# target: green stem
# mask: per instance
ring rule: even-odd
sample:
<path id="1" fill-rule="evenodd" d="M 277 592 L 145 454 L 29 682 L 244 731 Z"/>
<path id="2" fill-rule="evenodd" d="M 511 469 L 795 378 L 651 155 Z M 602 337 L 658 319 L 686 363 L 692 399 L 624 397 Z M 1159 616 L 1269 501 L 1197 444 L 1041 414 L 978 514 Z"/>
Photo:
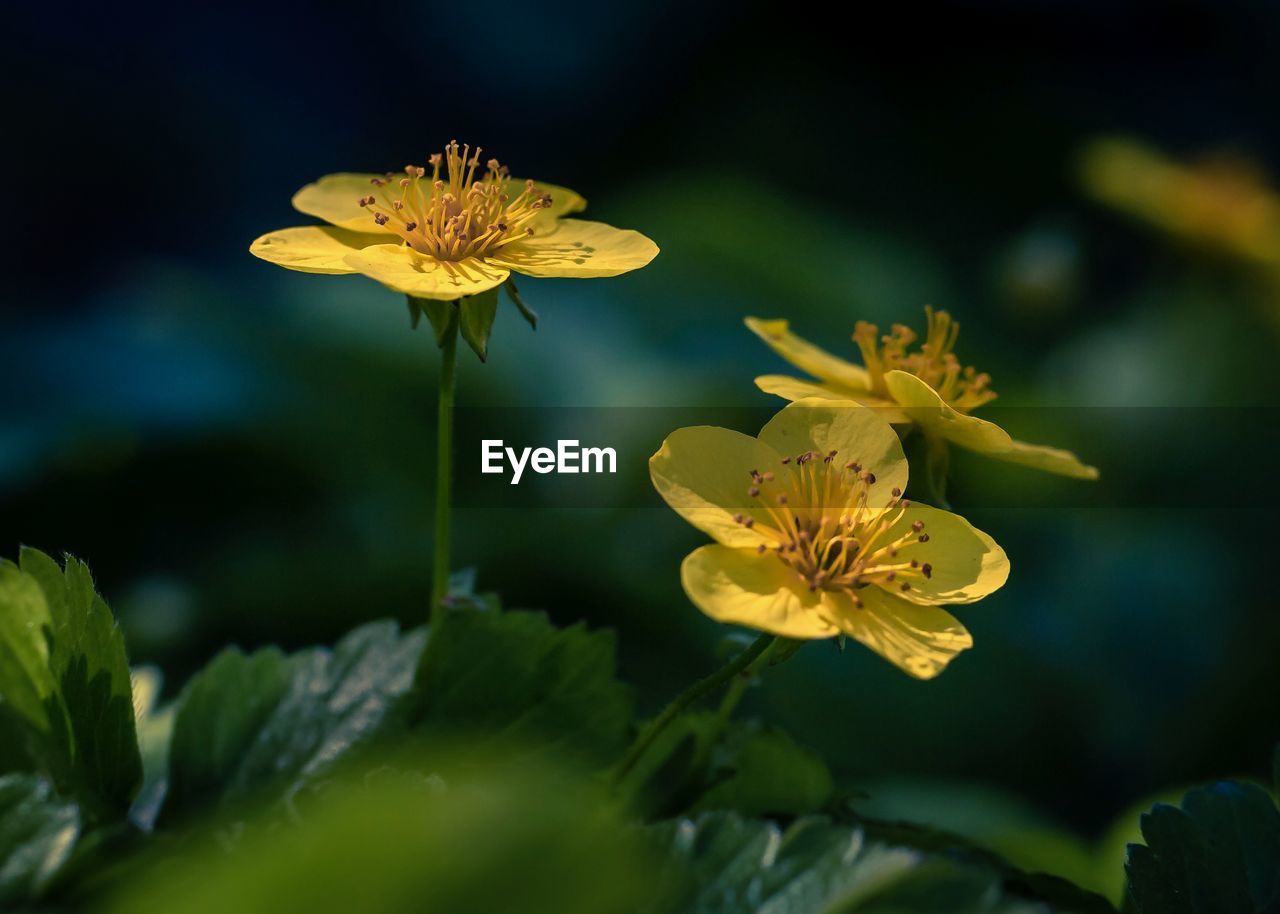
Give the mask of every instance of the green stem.
<path id="1" fill-rule="evenodd" d="M 615 785 L 623 780 L 639 761 L 661 732 L 686 708 L 700 698 L 728 682 L 750 667 L 776 643 L 777 638 L 769 634 L 762 634 L 753 643 L 718 670 L 694 683 L 674 699 L 637 739 L 614 771 L 612 780 Z"/>
<path id="2" fill-rule="evenodd" d="M 456 312 L 450 317 L 440 344 L 442 353 L 437 418 L 436 496 L 434 536 L 434 555 L 430 618 L 433 628 L 440 620 L 445 608 L 443 602 L 447 592 L 450 569 L 451 470 L 453 417 L 456 381 L 456 362 L 458 321 Z"/>

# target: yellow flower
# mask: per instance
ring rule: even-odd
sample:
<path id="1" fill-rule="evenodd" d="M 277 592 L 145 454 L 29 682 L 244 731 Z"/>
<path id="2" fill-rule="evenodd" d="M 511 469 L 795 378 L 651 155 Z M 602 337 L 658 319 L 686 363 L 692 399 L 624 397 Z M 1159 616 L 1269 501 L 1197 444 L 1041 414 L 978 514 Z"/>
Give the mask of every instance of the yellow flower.
<path id="1" fill-rule="evenodd" d="M 1085 188 L 1094 197 L 1177 236 L 1224 251 L 1247 261 L 1272 267 L 1280 266 L 1280 199 L 1257 167 L 1246 161 L 1221 157 L 1186 166 L 1139 142 L 1118 138 L 1096 140 L 1083 151 L 1080 170 Z"/>
<path id="2" fill-rule="evenodd" d="M 876 411 L 850 401 L 809 398 L 790 404 L 768 422 L 757 438 L 714 426 L 683 428 L 670 435 L 650 461 L 651 479 L 666 502 L 690 523 L 718 541 L 693 551 L 682 563 L 682 584 L 691 601 L 710 617 L 796 639 L 816 639 L 845 634 L 863 643 L 913 676 L 924 679 L 938 675 L 955 655 L 973 645 L 968 631 L 939 605 L 973 603 L 1000 588 L 1007 578 L 1009 566 L 1004 552 L 991 538 L 954 514 L 903 499 L 909 471 L 898 436 Z"/>
<path id="3" fill-rule="evenodd" d="M 876 408 L 891 424 L 916 424 L 925 434 L 992 457 L 1075 478 L 1096 479 L 1099 472 L 1066 450 L 1016 441 L 999 426 L 968 414 L 997 396 L 989 387 L 989 376 L 970 367 L 962 367 L 953 351 L 959 327 L 947 312 L 926 308 L 928 330 L 922 346 L 911 348 L 919 337 L 905 325 L 894 324 L 889 335 L 880 336 L 876 326 L 859 320 L 853 336 L 862 353 L 864 366 L 849 363 L 794 335 L 785 320 L 745 319 L 746 325 L 787 361 L 817 378 L 814 382 L 778 374 L 756 377 L 759 389 L 793 401 L 806 397 L 856 401 Z"/>
<path id="4" fill-rule="evenodd" d="M 562 217 L 585 209 L 586 201 L 573 191 L 552 185 L 511 179 L 507 169 L 492 158 L 480 172 L 480 150 L 450 142 L 443 153 L 430 157 L 430 179 L 424 167 L 407 165 L 404 176 L 349 173 L 332 174 L 302 188 L 292 199 L 296 210 L 325 220 L 329 225 L 286 228 L 263 235 L 251 244 L 250 253 L 283 267 L 304 272 L 335 274 L 361 273 L 398 292 L 420 299 L 451 300 L 480 293 L 501 285 L 512 272 L 538 277 L 609 277 L 644 267 L 659 251 L 645 235 L 600 223 Z"/>

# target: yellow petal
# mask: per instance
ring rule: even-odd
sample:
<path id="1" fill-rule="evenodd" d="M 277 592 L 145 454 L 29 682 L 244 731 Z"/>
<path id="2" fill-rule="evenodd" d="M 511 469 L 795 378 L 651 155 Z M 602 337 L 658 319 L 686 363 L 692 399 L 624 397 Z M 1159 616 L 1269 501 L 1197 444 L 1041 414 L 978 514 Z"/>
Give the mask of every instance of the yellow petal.
<path id="1" fill-rule="evenodd" d="M 885 384 L 891 396 L 907 416 L 927 431 L 945 438 L 958 445 L 986 454 L 1007 451 L 1013 446 L 1011 437 L 997 425 L 959 412 L 949 406 L 933 388 L 916 376 L 900 370 L 886 372 Z"/>
<path id="2" fill-rule="evenodd" d="M 574 219 L 560 219 L 549 234 L 535 234 L 523 240 L 505 245 L 487 259 L 513 271 L 536 277 L 590 278 L 616 276 L 646 266 L 660 250 L 649 238 L 635 231 L 618 229 L 603 223 Z"/>
<path id="3" fill-rule="evenodd" d="M 1010 450 L 989 454 L 998 459 L 1073 478 L 1089 480 L 1099 479 L 1099 472 L 1097 468 L 1083 463 L 1075 454 L 1067 450 L 1041 445 L 1034 445 L 1014 440 Z"/>
<path id="4" fill-rule="evenodd" d="M 728 546 L 754 548 L 765 540 L 751 529 L 735 522 L 733 516 L 740 513 L 762 520 L 767 518 L 763 508 L 747 494 L 751 483 L 750 470 L 779 466 L 781 458 L 774 450 L 753 437 L 720 427 L 698 426 L 679 429 L 671 434 L 649 461 L 651 478 L 656 489 L 666 502 L 690 524 Z"/>
<path id="5" fill-rule="evenodd" d="M 743 322 L 778 354 L 792 364 L 822 380 L 833 384 L 842 389 L 864 393 L 871 393 L 870 379 L 864 368 L 839 358 L 790 332 L 788 320 L 764 320 L 748 316 Z"/>
<path id="6" fill-rule="evenodd" d="M 255 240 L 250 247 L 250 252 L 257 257 L 290 269 L 304 272 L 328 274 L 348 274 L 356 271 L 344 262 L 345 257 L 371 245 L 385 243 L 385 236 L 352 232 L 330 226 L 305 226 L 278 230 L 264 235 Z"/>
<path id="7" fill-rule="evenodd" d="M 858 608 L 846 592 L 823 592 L 823 613 L 838 625 L 840 629 L 914 677 L 929 680 L 938 675 L 956 655 L 973 646 L 972 638 L 962 624 L 947 612 L 934 606 L 918 605 L 897 598 L 874 587 L 868 587 L 858 592 L 864 606 Z"/>
<path id="8" fill-rule="evenodd" d="M 721 545 L 702 546 L 686 557 L 681 567 L 682 584 L 691 601 L 708 616 L 720 622 L 742 625 L 789 638 L 810 639 L 830 637 L 837 633 L 837 628 L 820 613 L 820 597 L 812 591 L 775 556 L 767 553 L 762 555 L 751 549 L 736 549 Z"/>
<path id="9" fill-rule="evenodd" d="M 570 189 L 540 181 L 534 180 L 537 189 L 551 196 L 550 205 L 541 210 L 538 217 L 534 221 L 533 225 L 550 225 L 555 219 L 585 210 L 587 202 L 582 196 Z M 513 179 L 504 182 L 504 189 L 510 199 L 515 200 L 526 188 L 526 179 Z"/>
<path id="10" fill-rule="evenodd" d="M 378 191 L 371 183 L 372 179 L 384 176 L 367 173 L 336 173 L 324 176 L 317 181 L 303 187 L 292 197 L 292 204 L 298 211 L 320 218 L 333 225 L 353 231 L 384 235 L 393 235 L 390 229 L 377 225 L 370 211 L 359 206 L 358 200 Z"/>
<path id="11" fill-rule="evenodd" d="M 870 504 L 877 507 L 888 503 L 892 488 L 907 489 L 908 467 L 898 436 L 877 410 L 852 401 L 806 398 L 786 406 L 767 423 L 760 433 L 759 439 L 781 455 L 793 456 L 813 450 L 826 457 L 834 450 L 841 465 L 855 460 L 877 478 L 869 490 Z"/>
<path id="12" fill-rule="evenodd" d="M 762 391 L 793 401 L 812 397 L 835 400 L 852 400 L 875 409 L 884 420 L 893 424 L 910 424 L 910 418 L 897 407 L 882 399 L 828 382 L 807 381 L 784 375 L 765 375 L 755 378 L 755 385 Z"/>
<path id="13" fill-rule="evenodd" d="M 911 524 L 918 521 L 923 523 L 922 532 L 930 537 L 926 543 L 913 542 L 900 548 L 894 561 L 928 563 L 931 567 L 931 576 L 927 578 L 912 575 L 905 578 L 911 585 L 908 591 L 892 590 L 892 596 L 923 604 L 972 603 L 998 590 L 1008 579 L 1009 562 L 1004 550 L 986 533 L 977 529 L 962 517 L 933 507 L 912 504 L 885 536 L 887 542 L 912 533 Z"/>
<path id="14" fill-rule="evenodd" d="M 943 401 L 931 387 L 916 376 L 900 371 L 886 373 L 885 383 L 889 391 L 904 413 L 927 430 L 958 445 L 994 458 L 1080 479 L 1098 479 L 1098 469 L 1084 464 L 1072 453 L 1065 450 L 1015 441 L 1001 428 L 993 423 L 957 412 Z"/>
<path id="15" fill-rule="evenodd" d="M 344 261 L 350 268 L 375 280 L 395 291 L 418 298 L 452 300 L 486 291 L 500 285 L 509 275 L 508 271 L 474 258 L 456 262 L 440 261 L 416 251 L 402 244 L 378 244 L 348 255 Z"/>

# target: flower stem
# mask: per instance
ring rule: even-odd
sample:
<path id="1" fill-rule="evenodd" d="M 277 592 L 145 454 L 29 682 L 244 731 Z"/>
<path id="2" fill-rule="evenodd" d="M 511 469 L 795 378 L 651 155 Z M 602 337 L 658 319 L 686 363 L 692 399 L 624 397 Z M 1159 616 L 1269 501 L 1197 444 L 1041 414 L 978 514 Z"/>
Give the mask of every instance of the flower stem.
<path id="1" fill-rule="evenodd" d="M 458 320 L 456 310 L 449 320 L 440 343 L 442 355 L 437 416 L 436 496 L 434 530 L 434 556 L 430 616 L 433 628 L 439 622 L 444 611 L 444 599 L 447 594 L 450 565 L 451 489 L 451 472 L 453 413 L 455 396 Z"/>
<path id="2" fill-rule="evenodd" d="M 718 670 L 694 683 L 674 699 L 637 739 L 613 772 L 612 781 L 616 786 L 632 770 L 659 735 L 683 710 L 703 696 L 732 680 L 750 667 L 779 640 L 771 634 L 762 634 L 753 643 Z"/>

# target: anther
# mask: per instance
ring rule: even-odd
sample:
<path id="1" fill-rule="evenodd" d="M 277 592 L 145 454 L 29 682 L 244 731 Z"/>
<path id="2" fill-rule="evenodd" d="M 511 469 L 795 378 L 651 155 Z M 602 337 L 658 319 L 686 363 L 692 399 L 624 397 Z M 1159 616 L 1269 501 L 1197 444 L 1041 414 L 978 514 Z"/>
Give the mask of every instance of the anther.
<path id="1" fill-rule="evenodd" d="M 891 491 L 891 495 L 895 498 L 899 498 L 902 494 L 902 490 L 898 487 L 894 487 Z"/>
<path id="2" fill-rule="evenodd" d="M 374 218 L 375 222 L 380 226 L 385 225 L 389 221 L 387 216 L 382 213 L 375 213 Z"/>
<path id="3" fill-rule="evenodd" d="M 753 486 L 748 489 L 748 495 L 753 498 L 759 495 L 760 490 L 757 486 Z"/>
<path id="4" fill-rule="evenodd" d="M 905 593 L 911 589 L 911 585 L 907 582 L 904 581 L 901 585 L 900 590 Z"/>
<path id="5" fill-rule="evenodd" d="M 920 520 L 916 520 L 912 522 L 911 527 L 914 532 L 918 533 L 922 531 L 924 527 L 924 522 Z"/>
<path id="6" fill-rule="evenodd" d="M 932 565 L 929 563 L 924 563 L 921 567 L 922 572 L 927 579 L 931 578 L 932 570 Z"/>
<path id="7" fill-rule="evenodd" d="M 417 223 L 413 221 L 408 221 L 405 226 L 406 230 L 412 232 L 417 228 Z"/>
<path id="8" fill-rule="evenodd" d="M 919 535 L 918 540 L 921 543 L 926 543 L 930 540 L 929 534 L 925 533 Z"/>
<path id="9" fill-rule="evenodd" d="M 863 476 L 864 479 L 868 486 L 876 484 L 876 477 L 873 472 L 867 471 Z"/>
<path id="10" fill-rule="evenodd" d="M 777 503 L 780 505 L 787 505 L 787 497 L 784 495 L 778 495 L 777 498 Z"/>

